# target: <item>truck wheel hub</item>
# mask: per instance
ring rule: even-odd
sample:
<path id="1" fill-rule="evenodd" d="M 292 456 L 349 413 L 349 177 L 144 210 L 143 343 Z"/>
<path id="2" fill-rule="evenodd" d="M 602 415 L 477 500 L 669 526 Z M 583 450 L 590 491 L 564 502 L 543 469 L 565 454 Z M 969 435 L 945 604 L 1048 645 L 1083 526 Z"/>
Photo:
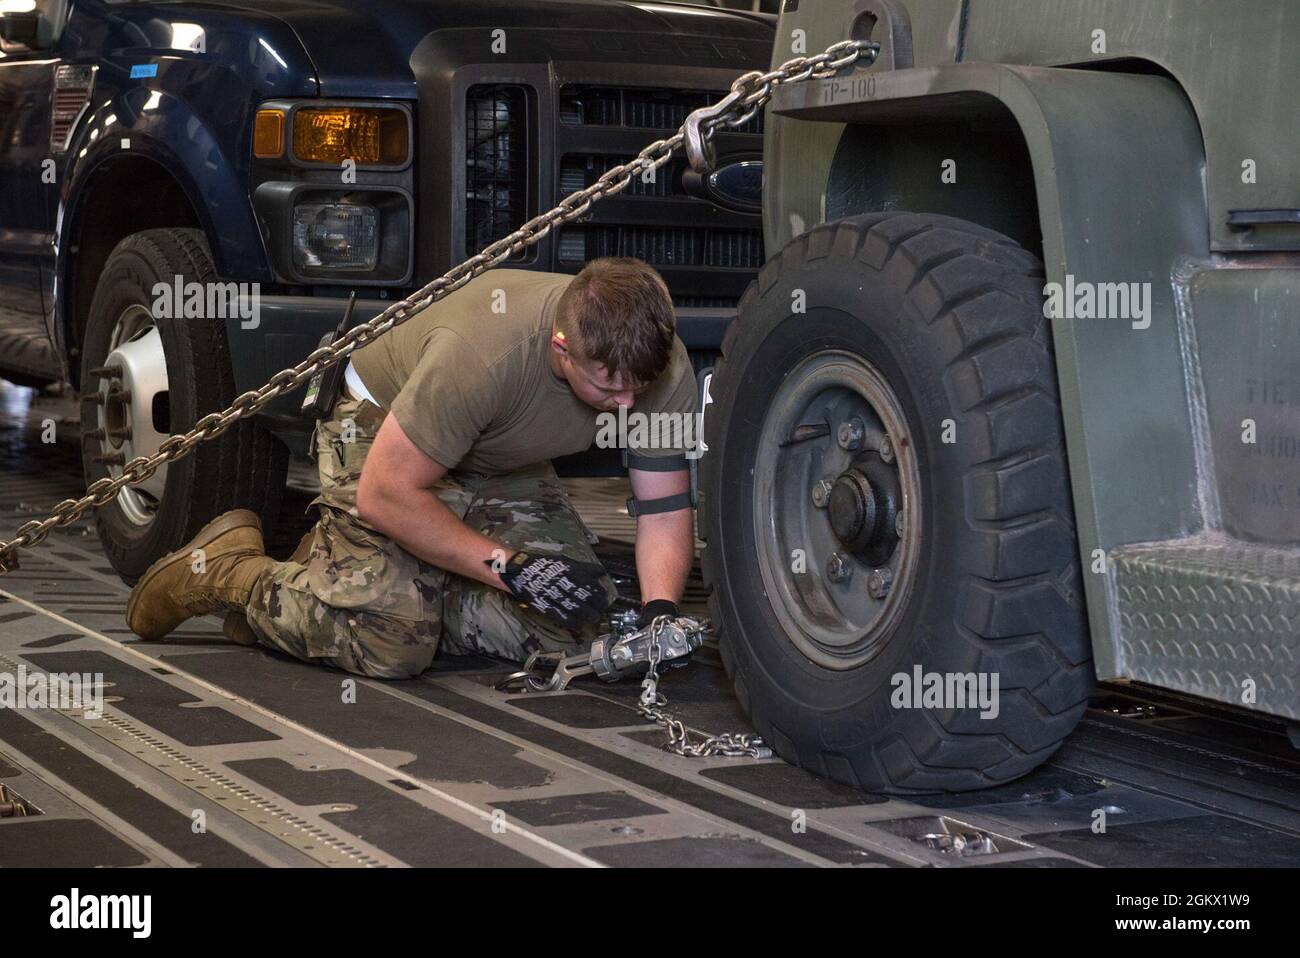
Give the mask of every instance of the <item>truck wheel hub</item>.
<path id="1" fill-rule="evenodd" d="M 886 561 L 898 542 L 896 527 L 899 499 L 897 478 L 882 461 L 849 468 L 838 477 L 832 487 L 827 505 L 828 517 L 835 536 L 846 550 L 870 565 L 879 565 Z"/>
<path id="2" fill-rule="evenodd" d="M 136 457 L 153 455 L 170 432 L 167 413 L 169 393 L 165 353 L 160 334 L 148 309 L 142 306 L 131 306 L 124 310 L 114 326 L 104 368 L 114 371 L 84 385 L 86 389 L 97 389 L 101 397 L 98 420 L 100 452 L 115 458 L 106 465 L 109 476 L 121 475 L 124 465 Z M 123 513 L 133 524 L 147 526 L 156 514 L 165 488 L 167 469 L 165 463 L 140 484 L 123 487 L 116 501 Z"/>
<path id="3" fill-rule="evenodd" d="M 828 512 L 832 528 L 839 542 L 852 553 L 860 555 L 885 540 L 888 527 L 892 527 L 892 517 L 884 516 L 888 503 L 887 498 L 880 495 L 867 476 L 860 469 L 853 468 L 843 473 L 835 480 L 829 497 Z"/>
<path id="4" fill-rule="evenodd" d="M 855 668 L 878 653 L 895 630 L 906 607 L 918 558 L 921 515 L 919 471 L 909 426 L 894 391 L 880 372 L 862 357 L 837 349 L 807 355 L 782 379 L 765 416 L 755 459 L 754 529 L 760 530 L 758 558 L 765 589 L 791 643 L 810 659 L 834 670 Z"/>

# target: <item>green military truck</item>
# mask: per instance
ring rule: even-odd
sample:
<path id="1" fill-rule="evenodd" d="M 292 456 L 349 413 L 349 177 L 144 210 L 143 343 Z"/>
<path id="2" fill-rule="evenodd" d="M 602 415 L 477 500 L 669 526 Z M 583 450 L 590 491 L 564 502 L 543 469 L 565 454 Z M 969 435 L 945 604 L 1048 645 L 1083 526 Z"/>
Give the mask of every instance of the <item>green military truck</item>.
<path id="1" fill-rule="evenodd" d="M 1025 774 L 1053 752 L 1079 720 L 1095 678 L 1145 683 L 1276 716 L 1295 733 L 1300 715 L 1300 309 L 1300 6 L 1287 0 L 802 0 L 783 0 L 773 65 L 848 38 L 879 42 L 879 56 L 831 78 L 783 85 L 768 106 L 764 195 L 765 268 L 743 298 L 710 385 L 701 501 L 706 570 L 725 663 L 758 730 L 786 760 L 853 785 L 895 792 L 984 788 Z"/>

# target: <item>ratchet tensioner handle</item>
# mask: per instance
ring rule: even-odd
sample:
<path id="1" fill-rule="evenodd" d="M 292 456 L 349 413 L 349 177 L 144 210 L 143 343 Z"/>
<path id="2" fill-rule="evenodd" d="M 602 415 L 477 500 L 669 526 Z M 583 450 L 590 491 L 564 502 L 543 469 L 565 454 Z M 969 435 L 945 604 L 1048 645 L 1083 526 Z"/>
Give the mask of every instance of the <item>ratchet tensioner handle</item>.
<path id="1" fill-rule="evenodd" d="M 543 692 L 562 691 L 576 678 L 593 673 L 607 682 L 618 681 L 630 675 L 643 673 L 650 666 L 652 650 L 657 645 L 656 667 L 682 661 L 702 645 L 710 623 L 687 616 L 672 618 L 661 616 L 648 626 L 628 632 L 612 631 L 595 640 L 588 652 L 566 657 L 557 652 L 539 652 L 530 656 L 521 670 L 502 679 L 495 687 L 501 691 L 524 691 Z"/>

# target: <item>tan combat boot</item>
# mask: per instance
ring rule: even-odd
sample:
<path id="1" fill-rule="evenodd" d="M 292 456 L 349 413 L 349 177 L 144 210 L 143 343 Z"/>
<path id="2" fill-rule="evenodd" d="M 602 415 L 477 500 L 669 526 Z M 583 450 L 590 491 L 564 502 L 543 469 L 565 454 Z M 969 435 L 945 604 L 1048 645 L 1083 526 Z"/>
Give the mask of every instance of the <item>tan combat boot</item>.
<path id="1" fill-rule="evenodd" d="M 228 512 L 209 522 L 187 545 L 154 563 L 145 573 L 133 589 L 128 603 L 127 624 L 141 639 L 152 640 L 162 638 L 188 618 L 224 610 L 243 609 L 247 604 L 252 586 L 260 575 L 276 563 L 265 552 L 258 516 L 249 510 L 240 509 Z M 195 550 L 203 550 L 203 572 L 194 572 Z"/>
<path id="2" fill-rule="evenodd" d="M 249 625 L 244 612 L 239 609 L 227 613 L 223 622 L 223 634 L 231 641 L 237 644 L 250 646 L 258 643 L 258 636 Z M 311 554 L 311 547 L 314 537 L 314 529 L 309 529 L 302 537 L 289 561 L 300 564 L 306 564 Z"/>

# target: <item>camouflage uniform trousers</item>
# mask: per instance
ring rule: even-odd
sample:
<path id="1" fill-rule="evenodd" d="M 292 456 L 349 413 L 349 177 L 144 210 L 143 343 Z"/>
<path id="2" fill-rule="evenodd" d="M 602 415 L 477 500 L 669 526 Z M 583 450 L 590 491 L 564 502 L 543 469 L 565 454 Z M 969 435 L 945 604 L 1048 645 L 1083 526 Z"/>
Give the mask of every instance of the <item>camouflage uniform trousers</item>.
<path id="1" fill-rule="evenodd" d="M 254 585 L 244 614 L 261 643 L 304 660 L 325 663 L 359 675 L 381 678 L 407 678 L 427 670 L 439 648 L 451 654 L 479 653 L 520 662 L 534 651 L 557 651 L 572 655 L 585 648 L 600 632 L 594 625 L 580 631 L 568 630 L 521 604 L 503 591 L 440 569 L 417 558 L 357 517 L 356 492 L 364 461 L 387 412 L 369 401 L 354 399 L 345 392 L 328 419 L 320 422 L 313 437 L 322 493 L 313 502 L 320 512 L 304 560 L 278 563 Z M 549 462 L 502 476 L 450 473 L 434 488 L 438 498 L 470 527 L 503 545 L 508 554 L 520 549 L 566 557 L 588 563 L 598 562 L 590 544 L 595 540 L 567 499 Z M 602 582 L 612 601 L 617 592 L 607 576 Z M 305 556 L 301 546 L 294 558 Z"/>

